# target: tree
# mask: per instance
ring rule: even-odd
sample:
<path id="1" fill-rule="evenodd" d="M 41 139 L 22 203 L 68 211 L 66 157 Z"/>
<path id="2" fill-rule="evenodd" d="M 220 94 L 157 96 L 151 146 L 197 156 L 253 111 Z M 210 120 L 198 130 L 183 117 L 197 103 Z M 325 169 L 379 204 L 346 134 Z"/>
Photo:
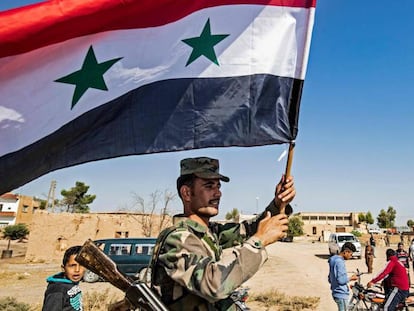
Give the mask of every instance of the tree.
<path id="1" fill-rule="evenodd" d="M 370 211 L 369 210 L 365 216 L 365 222 L 368 224 L 374 224 L 374 219 Z"/>
<path id="2" fill-rule="evenodd" d="M 34 200 L 39 202 L 39 208 L 40 210 L 44 210 L 46 209 L 46 205 L 47 201 L 39 198 L 37 198 L 35 196 Z"/>
<path id="3" fill-rule="evenodd" d="M 304 224 L 300 217 L 296 216 L 291 216 L 290 218 L 289 216 L 288 229 L 288 235 L 295 236 L 300 236 L 304 234 L 303 228 Z"/>
<path id="4" fill-rule="evenodd" d="M 411 231 L 414 226 L 414 220 L 410 219 L 407 221 L 407 226 L 411 228 Z"/>
<path id="5" fill-rule="evenodd" d="M 157 229 L 160 231 L 166 227 L 168 223 L 169 210 L 168 208 L 170 203 L 175 199 L 176 195 L 166 189 L 163 194 L 159 189 L 149 195 L 150 199 L 147 204 L 141 196 L 134 192 L 133 197 L 134 202 L 132 208 L 141 214 L 138 220 L 141 225 L 144 236 L 149 237 L 153 235 L 155 221 L 154 221 L 158 205 L 161 200 L 163 201 L 163 206 L 160 210 L 160 218 L 159 225 Z"/>
<path id="6" fill-rule="evenodd" d="M 3 228 L 3 238 L 9 239 L 7 249 L 8 251 L 10 247 L 10 241 L 13 240 L 21 240 L 29 234 L 29 230 L 25 224 L 18 224 L 14 225 L 9 225 Z"/>
<path id="7" fill-rule="evenodd" d="M 358 214 L 358 222 L 361 223 L 365 222 L 366 220 L 365 219 L 365 215 L 363 213 L 359 213 L 361 214 Z"/>
<path id="8" fill-rule="evenodd" d="M 225 218 L 227 220 L 231 220 L 235 222 L 239 222 L 240 216 L 240 214 L 237 208 L 233 208 L 231 212 L 226 213 Z"/>
<path id="9" fill-rule="evenodd" d="M 61 194 L 64 198 L 60 203 L 66 208 L 66 212 L 75 213 L 89 213 L 89 208 L 88 204 L 91 204 L 95 199 L 97 195 L 93 195 L 85 194 L 89 191 L 89 186 L 82 182 L 77 181 L 74 187 L 68 190 L 62 189 Z"/>
<path id="10" fill-rule="evenodd" d="M 396 217 L 396 213 L 395 209 L 391 206 L 389 206 L 387 210 L 381 209 L 381 210 L 377 218 L 377 220 L 379 227 L 384 228 L 390 228 L 394 227 L 394 222 Z"/>

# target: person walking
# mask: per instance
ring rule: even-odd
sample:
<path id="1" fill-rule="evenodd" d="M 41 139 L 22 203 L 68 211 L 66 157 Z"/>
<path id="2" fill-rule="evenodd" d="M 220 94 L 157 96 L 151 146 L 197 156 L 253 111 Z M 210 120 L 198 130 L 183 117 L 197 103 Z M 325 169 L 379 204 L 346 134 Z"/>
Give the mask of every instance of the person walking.
<path id="1" fill-rule="evenodd" d="M 387 230 L 385 238 L 385 244 L 387 248 L 388 246 L 389 248 L 390 244 L 389 234 Z"/>
<path id="2" fill-rule="evenodd" d="M 348 282 L 358 279 L 357 275 L 353 274 L 349 279 L 348 277 L 345 264 L 345 260 L 351 259 L 353 254 L 356 250 L 356 247 L 350 242 L 346 242 L 342 247 L 339 255 L 335 255 L 329 258 L 328 262 L 329 264 L 329 270 L 328 281 L 329 281 L 333 299 L 337 305 L 339 311 L 346 311 L 348 307 L 349 297 L 349 291 Z"/>
<path id="3" fill-rule="evenodd" d="M 399 303 L 404 301 L 408 297 L 409 291 L 409 282 L 405 266 L 397 259 L 396 252 L 392 249 L 387 249 L 386 252 L 387 263 L 384 269 L 375 277 L 367 283 L 367 287 L 370 288 L 376 283 L 386 278 L 387 288 L 383 288 L 386 290 L 386 299 L 384 305 L 384 311 L 394 311 Z"/>
<path id="4" fill-rule="evenodd" d="M 237 310 L 230 296 L 232 292 L 256 273 L 267 259 L 266 246 L 286 237 L 288 217 L 293 211 L 289 204 L 296 195 L 292 177 L 282 177 L 275 189 L 275 196 L 263 213 L 251 220 L 240 223 L 232 223 L 222 224 L 210 222 L 210 219 L 218 214 L 221 195 L 221 182 L 229 182 L 229 178 L 219 173 L 219 161 L 208 157 L 184 158 L 180 163 L 180 175 L 177 180 L 177 190 L 183 205 L 182 220 L 161 232 L 155 245 L 150 266 L 151 272 L 151 286 L 160 296 L 164 304 L 171 310 L 193 311 L 198 310 Z"/>
<path id="5" fill-rule="evenodd" d="M 367 244 L 365 248 L 365 262 L 367 266 L 368 270 L 368 272 L 370 275 L 373 271 L 373 261 L 374 255 L 373 248 L 371 245 Z"/>
<path id="6" fill-rule="evenodd" d="M 370 237 L 369 243 L 372 249 L 372 254 L 374 258 L 375 256 L 375 251 L 376 243 L 375 239 L 373 235 L 373 232 L 372 234 L 371 232 Z"/>

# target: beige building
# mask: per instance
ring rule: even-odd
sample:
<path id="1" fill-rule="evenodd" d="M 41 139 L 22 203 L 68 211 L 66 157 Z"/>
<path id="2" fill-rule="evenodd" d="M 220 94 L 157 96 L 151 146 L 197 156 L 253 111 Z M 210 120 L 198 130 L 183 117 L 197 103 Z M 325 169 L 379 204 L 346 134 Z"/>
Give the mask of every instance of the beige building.
<path id="1" fill-rule="evenodd" d="M 303 228 L 305 235 L 314 237 L 321 238 L 321 241 L 326 241 L 330 233 L 335 232 L 350 232 L 354 230 L 359 230 L 362 228 L 358 221 L 358 214 L 366 214 L 363 212 L 300 212 L 294 215 L 300 217 L 304 224 Z"/>
<path id="2" fill-rule="evenodd" d="M 39 209 L 40 202 L 33 199 L 33 197 L 17 194 L 10 193 L 6 193 L 0 196 L 0 227 L 3 227 L 9 225 L 19 224 L 23 223 L 29 226 L 32 221 L 33 214 Z"/>

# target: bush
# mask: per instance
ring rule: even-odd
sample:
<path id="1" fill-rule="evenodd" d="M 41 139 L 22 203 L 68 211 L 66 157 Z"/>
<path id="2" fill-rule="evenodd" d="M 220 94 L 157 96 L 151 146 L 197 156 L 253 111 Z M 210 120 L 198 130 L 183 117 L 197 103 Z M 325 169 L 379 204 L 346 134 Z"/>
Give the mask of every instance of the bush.
<path id="1" fill-rule="evenodd" d="M 7 297 L 5 298 L 0 298 L 0 310 L 7 311 L 30 311 L 31 309 L 29 305 L 24 303 L 17 302 L 15 298 L 13 297 Z"/>
<path id="2" fill-rule="evenodd" d="M 83 310 L 86 311 L 104 311 L 108 310 L 108 306 L 118 300 L 120 300 L 113 297 L 109 294 L 109 289 L 105 289 L 107 290 L 98 292 L 96 291 L 83 294 Z"/>
<path id="3" fill-rule="evenodd" d="M 267 292 L 251 296 L 248 301 L 254 301 L 259 302 L 267 308 L 271 308 L 276 306 L 279 308 L 276 310 L 287 311 L 312 310 L 316 310 L 318 306 L 320 301 L 320 297 L 294 296 L 288 296 L 275 290 L 272 290 Z"/>

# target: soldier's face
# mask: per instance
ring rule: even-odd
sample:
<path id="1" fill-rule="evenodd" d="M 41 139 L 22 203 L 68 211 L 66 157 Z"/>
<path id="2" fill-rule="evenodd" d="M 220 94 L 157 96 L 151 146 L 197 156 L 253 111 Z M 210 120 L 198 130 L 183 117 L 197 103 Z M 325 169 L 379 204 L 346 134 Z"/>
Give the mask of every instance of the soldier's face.
<path id="1" fill-rule="evenodd" d="M 220 190 L 221 184 L 219 179 L 208 179 L 196 178 L 192 187 L 190 188 L 189 205 L 192 213 L 197 215 L 201 217 L 212 217 L 218 214 L 220 198 L 221 198 L 221 192 Z"/>

